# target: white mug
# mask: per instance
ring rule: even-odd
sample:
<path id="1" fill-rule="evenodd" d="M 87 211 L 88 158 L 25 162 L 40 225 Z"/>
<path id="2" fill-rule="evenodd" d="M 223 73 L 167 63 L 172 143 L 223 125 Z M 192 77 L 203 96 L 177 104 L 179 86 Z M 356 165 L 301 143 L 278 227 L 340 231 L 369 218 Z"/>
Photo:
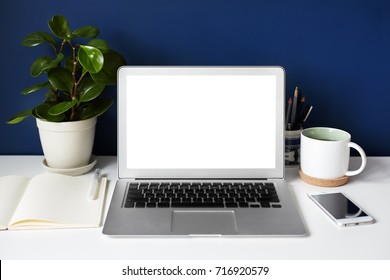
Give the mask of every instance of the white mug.
<path id="1" fill-rule="evenodd" d="M 362 148 L 355 143 L 351 142 L 351 135 L 343 130 L 333 128 L 321 127 L 315 127 L 303 130 L 301 134 L 301 169 L 304 174 L 319 179 L 336 179 L 345 176 L 353 176 L 362 172 L 365 167 L 367 162 L 366 155 Z M 359 153 L 362 159 L 361 167 L 356 170 L 348 172 L 350 155 L 350 148 L 356 149 Z"/>

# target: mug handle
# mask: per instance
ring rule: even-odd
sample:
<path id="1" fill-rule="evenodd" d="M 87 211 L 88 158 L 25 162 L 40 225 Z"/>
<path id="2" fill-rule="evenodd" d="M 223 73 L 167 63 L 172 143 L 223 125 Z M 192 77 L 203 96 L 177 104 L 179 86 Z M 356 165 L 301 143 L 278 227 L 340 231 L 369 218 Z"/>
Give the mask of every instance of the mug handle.
<path id="1" fill-rule="evenodd" d="M 366 155 L 364 151 L 360 146 L 355 143 L 351 142 L 349 142 L 348 145 L 348 147 L 353 148 L 358 151 L 362 159 L 362 162 L 360 168 L 356 170 L 352 171 L 347 171 L 345 175 L 348 176 L 354 176 L 362 172 L 364 169 L 366 165 L 367 161 Z"/>

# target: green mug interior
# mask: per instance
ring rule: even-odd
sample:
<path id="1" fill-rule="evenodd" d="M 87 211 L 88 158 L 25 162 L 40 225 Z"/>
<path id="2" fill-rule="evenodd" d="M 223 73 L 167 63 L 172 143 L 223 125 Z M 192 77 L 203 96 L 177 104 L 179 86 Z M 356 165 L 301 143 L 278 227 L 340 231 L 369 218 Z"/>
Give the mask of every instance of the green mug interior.
<path id="1" fill-rule="evenodd" d="M 309 128 L 302 131 L 302 135 L 312 139 L 324 141 L 345 141 L 350 139 L 350 134 L 342 130 L 331 128 Z"/>

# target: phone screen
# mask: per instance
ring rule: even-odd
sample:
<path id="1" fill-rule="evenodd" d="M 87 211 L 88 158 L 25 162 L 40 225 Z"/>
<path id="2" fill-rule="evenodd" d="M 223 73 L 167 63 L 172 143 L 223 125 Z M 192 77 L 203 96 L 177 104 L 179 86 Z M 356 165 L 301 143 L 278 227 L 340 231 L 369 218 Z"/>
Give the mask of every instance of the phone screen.
<path id="1" fill-rule="evenodd" d="M 341 193 L 329 193 L 325 194 L 312 195 L 310 196 L 336 219 L 342 219 L 360 217 L 368 217 L 368 215 L 360 208 Z"/>

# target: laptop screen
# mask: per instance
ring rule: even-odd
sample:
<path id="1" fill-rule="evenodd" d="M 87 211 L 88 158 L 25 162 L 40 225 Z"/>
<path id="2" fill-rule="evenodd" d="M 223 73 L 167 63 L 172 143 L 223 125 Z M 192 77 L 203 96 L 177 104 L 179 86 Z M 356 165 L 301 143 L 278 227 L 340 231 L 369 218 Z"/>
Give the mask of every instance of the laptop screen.
<path id="1" fill-rule="evenodd" d="M 280 150 L 284 147 L 278 136 L 284 137 L 280 125 L 281 119 L 279 115 L 283 110 L 284 86 L 284 73 L 281 68 L 239 67 L 129 67 L 119 69 L 119 147 L 118 156 L 125 159 L 119 161 L 119 165 L 124 165 L 123 169 L 135 171 L 134 176 L 157 177 L 216 177 L 223 178 L 232 175 L 245 178 L 251 173 L 256 177 L 273 173 L 280 166 Z"/>

